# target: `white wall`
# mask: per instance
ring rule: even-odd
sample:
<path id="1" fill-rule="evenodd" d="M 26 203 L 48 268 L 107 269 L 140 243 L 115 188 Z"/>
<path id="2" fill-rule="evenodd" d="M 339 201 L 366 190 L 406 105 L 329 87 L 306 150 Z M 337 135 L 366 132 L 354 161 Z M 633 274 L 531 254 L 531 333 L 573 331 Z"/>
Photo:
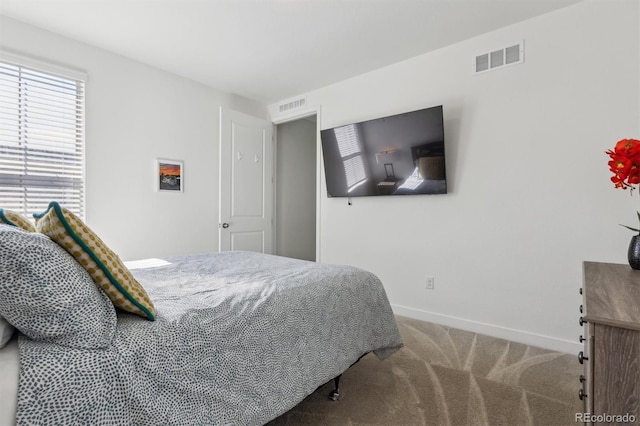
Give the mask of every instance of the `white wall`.
<path id="1" fill-rule="evenodd" d="M 86 87 L 86 191 L 87 223 L 115 251 L 124 259 L 131 259 L 217 250 L 218 232 L 218 109 L 220 105 L 260 117 L 266 117 L 266 107 L 255 102 L 218 91 L 191 81 L 85 44 L 0 16 L 0 48 L 39 59 L 86 71 L 88 75 Z M 154 163 L 156 158 L 184 160 L 184 193 L 159 193 L 154 191 Z"/>
<path id="2" fill-rule="evenodd" d="M 617 224 L 634 224 L 640 200 L 612 187 L 605 152 L 623 137 L 639 137 L 639 14 L 637 2 L 613 2 L 585 2 L 305 94 L 309 105 L 321 106 L 321 129 L 434 105 L 444 105 L 449 194 L 442 196 L 381 197 L 356 198 L 350 207 L 345 199 L 327 198 L 322 175 L 321 220 L 321 256 L 322 262 L 352 264 L 375 272 L 382 280 L 396 313 L 570 352 L 578 351 L 578 312 L 583 260 L 626 263 L 626 249 L 632 233 Z M 473 55 L 525 41 L 525 63 L 476 76 L 470 73 Z M 425 275 L 435 275 L 435 290 L 425 290 Z M 268 106 L 275 117 L 275 105 Z"/>
<path id="3" fill-rule="evenodd" d="M 305 118 L 277 125 L 277 131 L 276 208 L 276 254 L 284 256 L 308 260 L 316 260 L 316 123 Z"/>

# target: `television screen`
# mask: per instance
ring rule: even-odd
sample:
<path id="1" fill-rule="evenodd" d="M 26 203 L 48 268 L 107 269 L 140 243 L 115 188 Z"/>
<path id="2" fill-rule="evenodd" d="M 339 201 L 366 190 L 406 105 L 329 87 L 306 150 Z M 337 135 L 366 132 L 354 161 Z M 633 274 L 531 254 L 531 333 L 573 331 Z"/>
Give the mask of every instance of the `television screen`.
<path id="1" fill-rule="evenodd" d="M 347 197 L 389 195 L 443 194 L 447 192 L 446 182 L 443 113 L 442 106 L 428 108 L 341 126 L 321 131 L 321 138 L 328 197 Z"/>

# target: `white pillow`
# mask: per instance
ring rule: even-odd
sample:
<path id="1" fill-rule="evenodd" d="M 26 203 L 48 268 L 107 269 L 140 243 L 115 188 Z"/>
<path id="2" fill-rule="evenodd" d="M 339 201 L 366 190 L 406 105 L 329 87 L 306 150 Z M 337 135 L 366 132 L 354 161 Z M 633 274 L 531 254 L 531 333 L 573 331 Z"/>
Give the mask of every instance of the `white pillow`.
<path id="1" fill-rule="evenodd" d="M 12 336 L 15 330 L 15 328 L 2 317 L 0 315 L 0 348 L 2 348 L 8 343 Z"/>

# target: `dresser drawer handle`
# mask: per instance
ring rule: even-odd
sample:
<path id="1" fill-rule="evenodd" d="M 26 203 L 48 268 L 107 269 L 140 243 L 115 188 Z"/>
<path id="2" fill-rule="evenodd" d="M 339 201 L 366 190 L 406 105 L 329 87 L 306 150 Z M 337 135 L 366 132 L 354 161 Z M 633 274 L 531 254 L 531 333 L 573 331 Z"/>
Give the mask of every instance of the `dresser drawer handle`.
<path id="1" fill-rule="evenodd" d="M 583 289 L 581 288 L 579 288 L 579 294 L 582 295 L 583 293 Z"/>
<path id="2" fill-rule="evenodd" d="M 586 321 L 582 316 L 579 319 L 579 325 L 582 326 L 586 323 L 588 323 L 587 319 Z"/>
<path id="3" fill-rule="evenodd" d="M 582 303 L 579 307 L 579 312 L 582 313 L 583 313 L 583 307 Z"/>
<path id="4" fill-rule="evenodd" d="M 580 351 L 578 355 L 578 360 L 580 364 L 583 364 L 586 359 L 587 362 L 589 358 L 584 356 L 584 355 L 583 351 Z"/>
<path id="5" fill-rule="evenodd" d="M 578 396 L 580 400 L 585 400 L 583 399 L 587 397 L 587 396 L 584 391 L 583 389 L 580 389 L 578 393 Z"/>
<path id="6" fill-rule="evenodd" d="M 582 383 L 583 383 L 587 380 L 586 379 L 584 375 L 580 375 L 579 377 L 579 381 Z"/>
<path id="7" fill-rule="evenodd" d="M 580 334 L 579 341 L 581 343 L 583 343 L 586 339 L 581 335 Z"/>

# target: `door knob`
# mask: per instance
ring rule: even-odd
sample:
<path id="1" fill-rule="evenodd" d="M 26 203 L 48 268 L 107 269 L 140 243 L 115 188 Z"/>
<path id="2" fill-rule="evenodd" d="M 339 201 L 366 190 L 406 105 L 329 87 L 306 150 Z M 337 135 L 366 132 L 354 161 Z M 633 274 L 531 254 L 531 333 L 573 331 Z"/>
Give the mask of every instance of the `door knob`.
<path id="1" fill-rule="evenodd" d="M 220 226 L 225 229 L 229 227 L 229 224 L 228 223 L 224 223 Z"/>
<path id="2" fill-rule="evenodd" d="M 578 360 L 580 364 L 581 364 L 585 363 L 583 362 L 589 359 L 588 357 L 585 357 L 583 351 L 580 351 L 578 355 Z"/>

